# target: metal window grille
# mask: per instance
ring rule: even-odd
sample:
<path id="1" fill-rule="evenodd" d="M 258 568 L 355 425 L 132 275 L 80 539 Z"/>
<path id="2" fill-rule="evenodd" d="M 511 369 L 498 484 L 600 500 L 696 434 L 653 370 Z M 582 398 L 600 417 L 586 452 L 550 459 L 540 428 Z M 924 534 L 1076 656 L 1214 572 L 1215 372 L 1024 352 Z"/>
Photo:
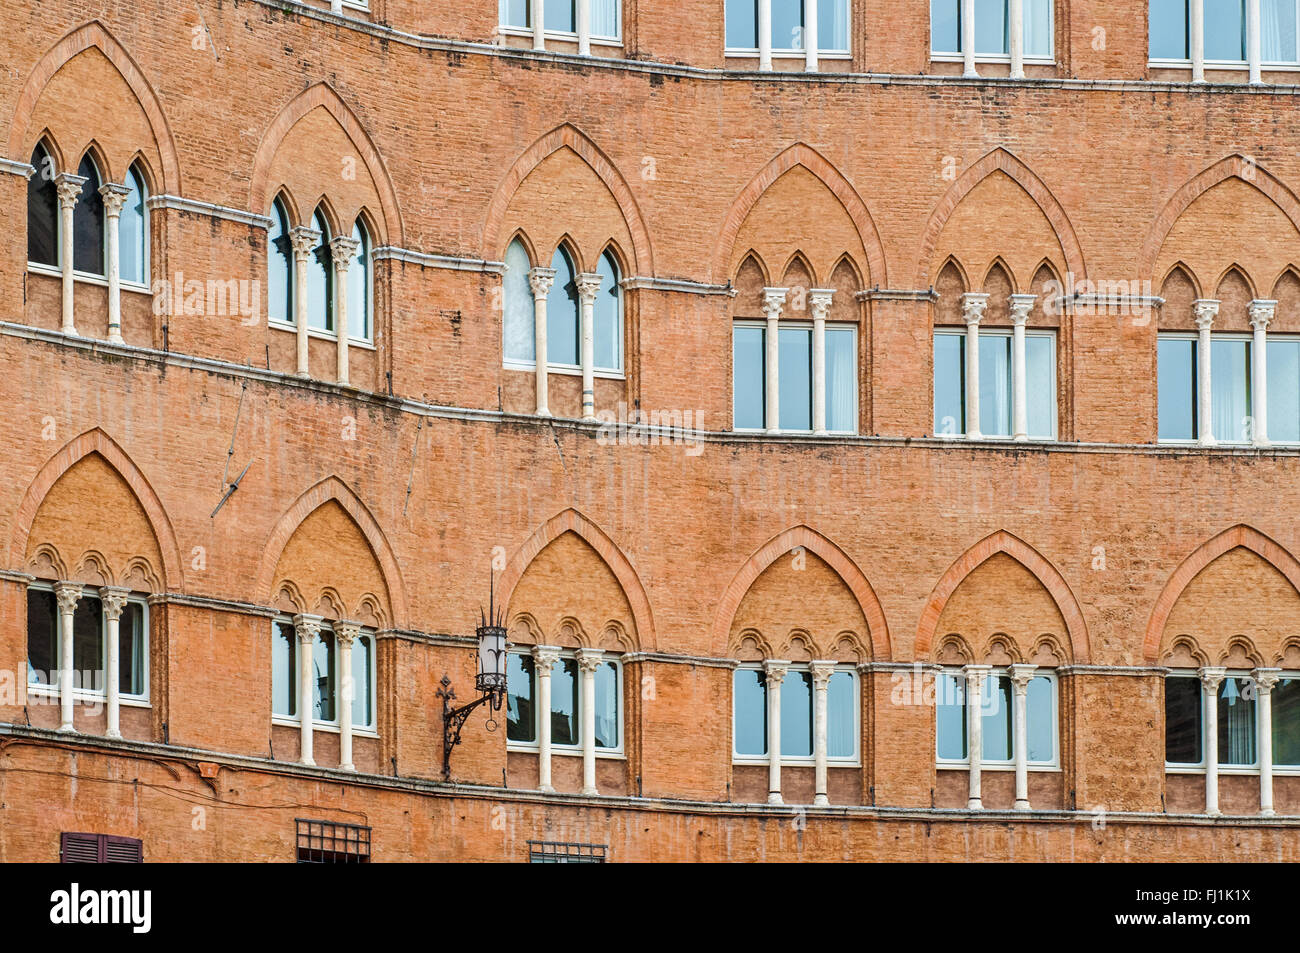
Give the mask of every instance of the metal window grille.
<path id="1" fill-rule="evenodd" d="M 538 841 L 528 840 L 529 863 L 593 863 L 600 864 L 607 863 L 607 845 L 585 844 L 581 843 Z"/>
<path id="2" fill-rule="evenodd" d="M 297 818 L 296 822 L 297 830 L 297 862 L 302 863 L 350 863 L 357 864 L 370 863 L 371 827 L 367 826 Z"/>
<path id="3" fill-rule="evenodd" d="M 143 863 L 142 841 L 138 839 L 104 834 L 64 832 L 60 836 L 60 863 Z"/>

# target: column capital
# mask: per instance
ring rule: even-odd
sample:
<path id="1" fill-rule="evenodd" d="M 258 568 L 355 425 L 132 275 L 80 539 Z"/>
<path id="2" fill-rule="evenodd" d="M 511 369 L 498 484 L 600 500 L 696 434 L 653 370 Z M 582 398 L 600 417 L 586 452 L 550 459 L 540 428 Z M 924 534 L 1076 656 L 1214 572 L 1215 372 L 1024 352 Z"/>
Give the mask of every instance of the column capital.
<path id="1" fill-rule="evenodd" d="M 581 273 L 577 276 L 576 283 L 580 298 L 583 303 L 594 301 L 603 283 L 603 276 L 598 273 Z"/>
<path id="2" fill-rule="evenodd" d="M 333 630 L 340 647 L 346 647 L 351 646 L 356 639 L 360 636 L 361 624 L 358 622 L 346 621 L 340 621 L 333 624 Z"/>
<path id="3" fill-rule="evenodd" d="M 130 590 L 122 587 L 101 587 L 98 591 L 103 607 L 104 613 L 109 621 L 119 621 L 125 606 Z"/>
<path id="4" fill-rule="evenodd" d="M 74 207 L 88 178 L 66 172 L 62 172 L 55 175 L 53 179 L 61 207 L 67 209 Z"/>
<path id="5" fill-rule="evenodd" d="M 1219 310 L 1220 302 L 1215 299 L 1198 299 L 1193 302 L 1194 317 L 1199 330 L 1208 330 L 1212 327 L 1213 321 Z"/>
<path id="6" fill-rule="evenodd" d="M 762 664 L 769 684 L 773 683 L 780 684 L 789 670 L 792 663 L 787 660 L 779 660 L 765 659 Z"/>
<path id="7" fill-rule="evenodd" d="M 65 581 L 55 583 L 54 590 L 60 614 L 73 612 L 83 593 L 83 588 L 81 584 Z"/>
<path id="8" fill-rule="evenodd" d="M 543 674 L 549 677 L 551 669 L 560 657 L 561 649 L 557 646 L 534 645 L 530 651 L 535 661 L 535 666 L 539 674 Z"/>
<path id="9" fill-rule="evenodd" d="M 293 617 L 294 628 L 300 643 L 311 644 L 320 633 L 323 621 L 323 617 L 315 615 L 299 614 Z"/>
<path id="10" fill-rule="evenodd" d="M 110 218 L 119 216 L 131 189 L 124 185 L 113 183 L 105 183 L 98 190 L 103 202 L 106 216 Z"/>
<path id="11" fill-rule="evenodd" d="M 815 690 L 823 690 L 827 687 L 831 678 L 835 671 L 837 663 L 832 660 L 817 660 L 810 663 L 813 684 Z"/>
<path id="12" fill-rule="evenodd" d="M 1251 676 L 1260 694 L 1269 694 L 1280 680 L 1282 668 L 1261 667 L 1253 670 Z"/>
<path id="13" fill-rule="evenodd" d="M 332 239 L 329 244 L 334 265 L 339 268 L 347 268 L 354 257 L 360 245 L 358 240 L 349 236 L 339 236 Z"/>
<path id="14" fill-rule="evenodd" d="M 984 315 L 990 295 L 983 293 L 965 293 L 962 297 L 962 302 L 964 319 L 967 325 L 977 325 Z"/>
<path id="15" fill-rule="evenodd" d="M 1029 314 L 1032 310 L 1037 299 L 1037 295 L 1031 294 L 1013 294 L 1010 298 L 1010 314 L 1013 324 L 1017 326 L 1024 326 L 1027 322 Z"/>
<path id="16" fill-rule="evenodd" d="M 825 320 L 833 299 L 834 289 L 811 289 L 809 293 L 809 304 L 814 320 Z"/>
<path id="17" fill-rule="evenodd" d="M 1030 681 L 1034 678 L 1038 665 L 1018 663 L 1008 666 L 1009 677 L 1018 693 L 1025 692 Z"/>
<path id="18" fill-rule="evenodd" d="M 1226 676 L 1226 668 L 1222 667 L 1204 667 L 1198 670 L 1198 676 L 1205 688 L 1212 691 L 1217 689 L 1220 684 Z"/>
<path id="19" fill-rule="evenodd" d="M 289 231 L 290 242 L 296 258 L 304 260 L 320 242 L 322 235 L 320 231 L 303 226 L 296 226 Z"/>
<path id="20" fill-rule="evenodd" d="M 779 318 L 786 303 L 788 288 L 763 288 L 763 298 L 762 309 L 768 320 L 774 320 Z"/>
<path id="21" fill-rule="evenodd" d="M 987 664 L 967 664 L 962 667 L 962 672 L 966 679 L 968 687 L 973 685 L 977 687 L 982 687 L 984 681 L 992 670 L 992 666 Z"/>
<path id="22" fill-rule="evenodd" d="M 556 273 L 555 269 L 549 268 L 535 267 L 529 271 L 530 288 L 535 298 L 546 298 L 552 287 Z"/>
<path id="23" fill-rule="evenodd" d="M 1265 330 L 1274 317 L 1277 304 L 1276 300 L 1255 299 L 1248 306 L 1249 319 L 1253 330 Z"/>
<path id="24" fill-rule="evenodd" d="M 602 650 L 584 648 L 579 650 L 575 653 L 579 666 L 580 671 L 584 673 L 589 672 L 595 672 L 603 662 L 606 653 Z"/>

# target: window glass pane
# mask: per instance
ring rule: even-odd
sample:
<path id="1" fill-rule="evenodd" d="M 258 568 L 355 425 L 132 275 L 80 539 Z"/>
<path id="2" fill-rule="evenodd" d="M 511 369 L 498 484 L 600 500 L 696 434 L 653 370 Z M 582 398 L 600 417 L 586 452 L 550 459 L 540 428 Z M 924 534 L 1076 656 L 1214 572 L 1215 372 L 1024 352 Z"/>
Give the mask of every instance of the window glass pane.
<path id="1" fill-rule="evenodd" d="M 372 690 L 374 656 L 372 639 L 367 636 L 360 636 L 354 642 L 352 652 L 353 699 L 352 706 L 352 720 L 354 726 L 368 728 L 374 726 Z"/>
<path id="2" fill-rule="evenodd" d="M 1297 37 L 1296 6 L 1295 0 L 1260 0 L 1260 15 L 1262 58 L 1263 62 L 1295 64 L 1297 58 Z"/>
<path id="3" fill-rule="evenodd" d="M 84 594 L 77 603 L 73 624 L 73 654 L 74 686 L 88 690 L 104 691 L 106 687 L 105 674 L 103 613 L 101 600 Z"/>
<path id="4" fill-rule="evenodd" d="M 77 174 L 86 178 L 74 209 L 74 270 L 97 275 L 105 275 L 104 210 L 102 197 L 99 193 L 101 182 L 97 168 L 88 154 L 83 160 Z"/>
<path id="5" fill-rule="evenodd" d="M 803 31 L 803 0 L 771 0 L 771 45 L 773 50 L 804 50 Z"/>
<path id="6" fill-rule="evenodd" d="M 575 0 L 546 0 L 544 7 L 544 26 L 546 31 L 567 32 L 576 32 L 576 23 Z"/>
<path id="7" fill-rule="evenodd" d="M 1210 60 L 1245 61 L 1245 51 L 1245 0 L 1204 0 L 1204 59 Z"/>
<path id="8" fill-rule="evenodd" d="M 734 673 L 733 686 L 733 725 L 735 754 L 745 756 L 760 756 L 767 753 L 767 711 L 765 673 L 752 669 L 739 669 Z"/>
<path id="9" fill-rule="evenodd" d="M 1005 54 L 1009 52 L 1008 33 L 1008 17 L 1007 0 L 975 0 L 975 41 L 977 54 Z"/>
<path id="10" fill-rule="evenodd" d="M 1218 725 L 1219 763 L 1225 765 L 1253 765 L 1256 759 L 1256 691 L 1250 678 L 1224 678 L 1219 688 L 1218 703 Z"/>
<path id="11" fill-rule="evenodd" d="M 320 330 L 333 331 L 332 281 L 333 277 L 333 259 L 329 244 L 331 238 L 328 227 L 322 215 L 318 212 L 314 217 L 312 227 L 321 233 L 318 244 L 308 256 L 307 277 L 307 292 L 308 326 Z"/>
<path id="12" fill-rule="evenodd" d="M 856 374 L 855 333 L 852 327 L 837 328 L 827 327 L 825 334 L 825 401 L 827 429 L 834 432 L 856 432 Z"/>
<path id="13" fill-rule="evenodd" d="M 1028 684 L 1026 698 L 1027 761 L 1035 763 L 1048 763 L 1054 761 L 1056 735 L 1054 722 L 1055 690 L 1053 679 L 1045 677 L 1034 677 Z"/>
<path id="14" fill-rule="evenodd" d="M 1011 436 L 1011 336 L 982 334 L 979 341 L 979 360 L 980 430 L 984 436 Z"/>
<path id="15" fill-rule="evenodd" d="M 370 279 L 368 238 L 359 220 L 352 233 L 352 238 L 358 242 L 357 250 L 349 264 L 347 279 L 347 312 L 349 337 L 370 340 L 371 336 L 370 319 Z"/>
<path id="16" fill-rule="evenodd" d="M 30 262 L 57 267 L 59 262 L 58 222 L 59 218 L 57 190 L 52 179 L 56 173 L 52 160 L 39 145 L 31 157 L 30 163 L 36 170 L 27 183 L 28 193 L 27 221 L 28 235 L 28 258 Z"/>
<path id="17" fill-rule="evenodd" d="M 1055 395 L 1055 338 L 1051 336 L 1026 335 L 1026 384 L 1028 436 L 1046 438 L 1055 438 L 1057 417 Z"/>
<path id="18" fill-rule="evenodd" d="M 765 425 L 765 328 L 739 325 L 734 328 L 733 339 L 733 363 L 734 425 L 736 429 L 762 429 Z"/>
<path id="19" fill-rule="evenodd" d="M 931 0 L 930 6 L 931 22 L 931 48 L 933 52 L 946 53 L 960 53 L 960 8 L 961 0 Z"/>
<path id="20" fill-rule="evenodd" d="M 576 658 L 562 658 L 552 667 L 551 708 L 552 743 L 558 745 L 580 745 L 579 716 L 579 691 L 580 687 Z"/>
<path id="21" fill-rule="evenodd" d="M 503 25 L 520 28 L 531 28 L 530 9 L 530 0 L 503 0 L 502 9 Z"/>
<path id="22" fill-rule="evenodd" d="M 786 674 L 781 687 L 781 756 L 812 756 L 812 684 L 811 673 L 806 671 L 791 671 Z"/>
<path id="23" fill-rule="evenodd" d="M 936 724 L 937 758 L 944 760 L 964 760 L 967 756 L 967 738 L 965 704 L 965 684 L 963 676 L 953 673 L 940 673 L 936 678 Z"/>
<path id="24" fill-rule="evenodd" d="M 1202 688 L 1199 679 L 1192 677 L 1171 677 L 1165 680 L 1165 706 L 1166 762 L 1170 764 L 1199 764 L 1202 760 Z"/>
<path id="25" fill-rule="evenodd" d="M 130 190 L 124 201 L 119 220 L 119 256 L 121 280 L 141 284 L 146 284 L 145 266 L 147 255 L 147 214 L 145 205 L 146 195 L 141 179 L 134 169 L 128 172 L 125 184 Z"/>
<path id="26" fill-rule="evenodd" d="M 590 7 L 590 24 L 591 34 L 596 37 L 616 39 L 620 36 L 619 21 L 619 10 L 620 0 L 591 0 Z"/>
<path id="27" fill-rule="evenodd" d="M 1300 442 L 1300 338 L 1279 338 L 1270 336 L 1267 341 L 1267 427 L 1269 440 L 1279 442 Z"/>
<path id="28" fill-rule="evenodd" d="M 1161 337 L 1158 342 L 1158 432 L 1160 440 L 1191 440 L 1196 438 L 1196 340 Z"/>
<path id="29" fill-rule="evenodd" d="M 1012 735 L 1012 688 L 1009 675 L 988 675 L 983 687 L 981 732 L 982 757 L 984 761 L 1009 761 L 1013 758 Z"/>
<path id="30" fill-rule="evenodd" d="M 58 625 L 57 602 L 54 592 L 46 590 L 29 589 L 27 596 L 27 615 L 28 647 L 27 656 L 29 684 L 53 685 L 58 683 Z"/>
<path id="31" fill-rule="evenodd" d="M 146 696 L 145 672 L 147 637 L 144 606 L 139 603 L 129 602 L 124 606 L 119 622 L 119 693 L 125 695 Z"/>
<path id="32" fill-rule="evenodd" d="M 818 49 L 824 52 L 849 52 L 848 26 L 850 17 L 849 0 L 820 0 L 818 8 Z"/>
<path id="33" fill-rule="evenodd" d="M 271 219 L 272 223 L 268 233 L 268 319 L 292 324 L 296 318 L 292 302 L 293 258 L 287 216 L 278 199 L 274 204 Z"/>
<path id="34" fill-rule="evenodd" d="M 619 271 L 611 253 L 607 252 L 600 259 L 597 272 L 601 277 L 601 285 L 594 304 L 594 367 L 604 370 L 621 371 L 623 366 L 622 357 L 622 290 L 619 285 Z"/>
<path id="35" fill-rule="evenodd" d="M 965 432 L 964 408 L 965 388 L 965 337 L 960 334 L 936 334 L 934 340 L 934 435 L 957 435 Z"/>
<path id="36" fill-rule="evenodd" d="M 503 280 L 504 315 L 503 320 L 503 353 L 506 361 L 535 362 L 534 305 L 529 276 L 532 265 L 522 242 L 516 240 L 508 247 L 505 259 L 506 270 Z"/>
<path id="37" fill-rule="evenodd" d="M 1249 380 L 1250 372 L 1250 342 L 1245 340 L 1216 340 L 1211 343 L 1211 407 L 1214 437 L 1221 442 L 1242 442 L 1251 439 Z"/>
<path id="38" fill-rule="evenodd" d="M 834 671 L 829 681 L 827 699 L 827 755 L 833 758 L 852 758 L 856 751 L 856 719 L 857 701 L 856 680 L 851 672 L 845 671 Z"/>
<path id="39" fill-rule="evenodd" d="M 297 675 L 297 650 L 298 644 L 293 624 L 286 622 L 277 622 L 274 628 L 272 651 L 272 688 L 273 714 L 292 717 L 297 715 L 296 705 Z"/>
<path id="40" fill-rule="evenodd" d="M 1272 692 L 1272 728 L 1274 764 L 1288 766 L 1300 766 L 1300 678 L 1279 679 Z"/>
<path id="41" fill-rule="evenodd" d="M 336 719 L 335 706 L 335 642 L 332 633 L 322 631 L 314 641 L 312 655 L 313 707 L 313 716 L 315 720 L 328 722 Z"/>
<path id="42" fill-rule="evenodd" d="M 507 740 L 519 742 L 536 742 L 536 724 L 534 704 L 534 677 L 535 667 L 533 658 L 528 654 L 510 653 L 508 657 L 507 682 L 508 686 L 507 701 Z"/>
<path id="43" fill-rule="evenodd" d="M 603 748 L 617 748 L 619 744 L 619 717 L 620 697 L 618 687 L 619 678 L 617 664 L 610 662 L 603 662 L 595 671 L 594 681 L 595 721 L 595 746 Z"/>
<path id="44" fill-rule="evenodd" d="M 1184 60 L 1189 58 L 1188 0 L 1150 0 L 1149 11 L 1149 54 L 1152 59 L 1169 59 Z"/>
<path id="45" fill-rule="evenodd" d="M 779 396 L 780 430 L 811 431 L 811 362 L 812 328 L 780 328 L 778 332 L 779 350 Z"/>
<path id="46" fill-rule="evenodd" d="M 556 250 L 551 265 L 555 272 L 555 278 L 547 299 L 547 364 L 579 365 L 579 297 L 576 281 L 576 271 L 566 251 L 561 247 Z"/>
<path id="47" fill-rule="evenodd" d="M 757 21 L 758 0 L 726 0 L 725 8 L 726 26 L 726 47 L 732 49 L 757 49 Z"/>
<path id="48" fill-rule="evenodd" d="M 1024 28 L 1024 52 L 1026 56 L 1050 56 L 1052 51 L 1052 0 L 1024 0 L 1023 8 Z"/>

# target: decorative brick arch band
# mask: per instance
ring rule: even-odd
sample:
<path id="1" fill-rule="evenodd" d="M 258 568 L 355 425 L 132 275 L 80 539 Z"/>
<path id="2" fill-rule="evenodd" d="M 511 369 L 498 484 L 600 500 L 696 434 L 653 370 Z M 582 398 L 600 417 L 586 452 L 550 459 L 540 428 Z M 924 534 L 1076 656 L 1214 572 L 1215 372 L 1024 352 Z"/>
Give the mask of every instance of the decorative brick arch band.
<path id="1" fill-rule="evenodd" d="M 1006 531 L 997 531 L 972 546 L 948 568 L 931 594 L 921 615 L 914 650 L 915 660 L 927 660 L 932 652 L 938 623 L 947 602 L 962 581 L 987 560 L 1000 553 L 1008 554 L 1036 577 L 1053 599 L 1065 622 L 1073 663 L 1087 663 L 1090 658 L 1089 636 L 1081 609 L 1068 583 L 1052 563 L 1031 546 Z"/>
<path id="2" fill-rule="evenodd" d="M 355 114 L 327 83 L 319 82 L 306 89 L 287 104 L 269 125 L 260 142 L 254 161 L 250 187 L 249 209 L 256 214 L 266 215 L 274 197 L 272 193 L 278 183 L 270 183 L 270 168 L 282 142 L 298 121 L 318 107 L 324 107 L 340 125 L 358 152 L 377 190 L 384 232 L 381 238 L 385 243 L 404 244 L 404 229 L 394 184 L 375 145 Z"/>
<path id="3" fill-rule="evenodd" d="M 15 161 L 26 162 L 35 143 L 27 142 L 31 120 L 39 97 L 59 69 L 76 56 L 89 49 L 96 48 L 112 63 L 134 94 L 149 123 L 162 164 L 161 177 L 162 192 L 180 195 L 182 187 L 177 151 L 158 97 L 140 68 L 123 47 L 99 21 L 91 21 L 69 33 L 48 50 L 32 69 L 17 99 L 6 148 L 7 155 Z"/>
<path id="4" fill-rule="evenodd" d="M 802 143 L 796 143 L 779 154 L 750 181 L 735 199 L 719 232 L 711 268 L 711 281 L 726 283 L 731 277 L 727 272 L 739 232 L 746 218 L 766 190 L 787 172 L 800 165 L 822 182 L 839 201 L 853 223 L 866 253 L 869 271 L 868 282 L 888 287 L 888 278 L 884 250 L 875 224 L 857 191 L 835 166 L 813 149 Z"/>
<path id="5" fill-rule="evenodd" d="M 854 561 L 829 539 L 805 525 L 798 525 L 783 532 L 766 543 L 746 561 L 727 588 L 716 610 L 710 643 L 713 654 L 718 657 L 726 656 L 731 627 L 741 603 L 758 577 L 777 560 L 801 547 L 819 557 L 832 568 L 852 593 L 867 623 L 873 661 L 891 661 L 891 643 L 883 610 L 868 580 Z"/>
<path id="6" fill-rule="evenodd" d="M 323 480 L 301 495 L 280 518 L 263 548 L 263 555 L 256 579 L 255 589 L 269 605 L 274 599 L 275 570 L 285 547 L 296 530 L 311 514 L 328 502 L 336 502 L 351 518 L 367 542 L 380 567 L 390 604 L 390 618 L 395 629 L 409 625 L 406 597 L 397 559 L 385 535 L 377 522 L 354 492 L 338 477 L 332 476 Z"/>
<path id="7" fill-rule="evenodd" d="M 98 427 L 71 440 L 44 464 L 27 490 L 17 511 L 11 533 L 10 565 L 15 568 L 21 567 L 25 560 L 32 527 L 39 508 L 50 490 L 65 473 L 84 458 L 97 453 L 124 480 L 141 506 L 150 524 L 163 561 L 163 580 L 169 592 L 183 592 L 183 571 L 180 550 L 173 528 L 160 500 L 147 479 L 122 448 Z"/>
<path id="8" fill-rule="evenodd" d="M 1167 621 L 1174 607 L 1185 589 L 1202 570 L 1217 558 L 1236 548 L 1244 548 L 1256 554 L 1285 576 L 1295 589 L 1300 593 L 1300 561 L 1282 546 L 1250 526 L 1238 524 L 1220 533 L 1200 546 L 1181 563 L 1170 577 L 1157 600 L 1147 627 L 1144 640 L 1144 658 L 1147 663 L 1157 663 Z"/>
<path id="9" fill-rule="evenodd" d="M 1020 160 L 1002 147 L 995 149 L 967 168 L 952 184 L 933 211 L 924 230 L 917 261 L 916 287 L 928 287 L 933 281 L 928 273 L 939 236 L 952 214 L 963 199 L 991 174 L 1001 171 L 1019 184 L 1043 212 L 1055 234 L 1064 257 L 1066 267 L 1076 280 L 1084 278 L 1086 273 L 1081 246 L 1066 212 L 1048 186 Z"/>
<path id="10" fill-rule="evenodd" d="M 536 531 L 513 556 L 497 583 L 501 605 L 509 606 L 515 590 L 528 566 L 550 543 L 567 532 L 572 532 L 590 545 L 614 574 L 629 603 L 636 628 L 636 644 L 640 650 L 654 651 L 657 645 L 653 618 L 647 594 L 635 569 L 625 555 L 597 525 L 571 507 L 554 516 Z"/>
<path id="11" fill-rule="evenodd" d="M 629 185 L 610 159 L 583 133 L 571 123 L 565 123 L 537 140 L 514 162 L 497 188 L 489 205 L 483 232 L 483 258 L 494 259 L 503 254 L 505 218 L 511 199 L 528 175 L 550 155 L 566 146 L 580 157 L 606 185 L 620 209 L 632 241 L 632 267 L 637 275 L 654 276 L 654 264 L 649 230 Z"/>
<path id="12" fill-rule="evenodd" d="M 1151 226 L 1139 257 L 1139 276 L 1157 279 L 1153 272 L 1160 252 L 1169 233 L 1178 219 L 1195 200 L 1215 186 L 1230 178 L 1237 178 L 1264 194 L 1286 215 L 1296 229 L 1300 232 L 1300 200 L 1275 177 L 1257 164 L 1240 155 L 1231 155 L 1217 162 L 1187 182 L 1175 192 Z"/>

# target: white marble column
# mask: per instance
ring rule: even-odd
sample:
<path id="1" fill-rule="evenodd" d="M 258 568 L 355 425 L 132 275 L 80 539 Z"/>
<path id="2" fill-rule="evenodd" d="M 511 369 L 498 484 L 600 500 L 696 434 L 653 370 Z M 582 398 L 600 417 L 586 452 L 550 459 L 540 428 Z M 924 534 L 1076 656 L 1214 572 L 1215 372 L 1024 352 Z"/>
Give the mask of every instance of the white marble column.
<path id="1" fill-rule="evenodd" d="M 583 273 L 578 276 L 577 287 L 580 298 L 581 336 L 581 350 L 580 355 L 582 378 L 582 415 L 584 420 L 595 420 L 594 383 L 594 304 L 602 283 L 602 276 L 597 273 Z"/>
<path id="2" fill-rule="evenodd" d="M 353 674 L 353 646 L 360 633 L 360 623 L 339 621 L 333 627 L 339 654 L 340 678 L 339 707 L 340 755 L 340 770 L 355 771 L 353 755 L 353 702 L 356 696 L 355 680 Z"/>
<path id="3" fill-rule="evenodd" d="M 789 661 L 775 660 L 765 660 L 763 664 L 766 680 L 768 707 L 768 725 L 769 791 L 767 803 L 778 805 L 784 804 L 781 791 L 781 687 L 790 665 Z"/>
<path id="4" fill-rule="evenodd" d="M 533 27 L 533 49 L 539 51 L 545 50 L 544 20 L 545 22 L 544 0 L 531 0 L 531 7 Z"/>
<path id="5" fill-rule="evenodd" d="M 967 439 L 976 440 L 981 439 L 980 420 L 979 369 L 979 325 L 988 303 L 988 294 L 966 293 L 962 298 L 964 319 L 966 324 L 966 396 L 965 427 Z"/>
<path id="6" fill-rule="evenodd" d="M 121 328 L 120 251 L 120 214 L 130 190 L 126 186 L 107 182 L 99 190 L 104 205 L 106 220 L 107 278 L 108 284 L 108 340 L 113 343 L 123 343 Z"/>
<path id="7" fill-rule="evenodd" d="M 1262 65 L 1260 0 L 1246 0 L 1246 21 L 1248 76 L 1250 85 L 1262 85 Z"/>
<path id="8" fill-rule="evenodd" d="M 320 242 L 322 236 L 319 231 L 302 226 L 296 226 L 290 230 L 290 241 L 294 252 L 295 270 L 295 281 L 293 297 L 295 308 L 296 344 L 296 375 L 304 378 L 309 376 L 308 328 L 309 324 L 307 282 L 309 257 Z"/>
<path id="9" fill-rule="evenodd" d="M 1267 412 L 1267 329 L 1274 316 L 1277 302 L 1273 300 L 1254 300 L 1249 307 L 1249 318 L 1253 331 L 1252 354 L 1252 415 L 1253 421 L 1252 434 L 1254 446 L 1269 447 Z"/>
<path id="10" fill-rule="evenodd" d="M 961 0 L 961 45 L 963 53 L 963 77 L 978 77 L 975 62 L 975 0 Z"/>
<path id="11" fill-rule="evenodd" d="M 331 12 L 335 14 L 342 15 L 343 10 L 342 5 L 342 0 L 331 0 Z"/>
<path id="12" fill-rule="evenodd" d="M 1031 809 L 1028 793 L 1028 776 L 1027 763 L 1028 753 L 1027 724 L 1027 688 L 1035 673 L 1037 666 L 1029 664 L 1015 664 L 1008 667 L 1013 688 L 1014 700 L 1014 728 L 1015 810 L 1026 811 Z"/>
<path id="13" fill-rule="evenodd" d="M 561 649 L 551 646 L 534 646 L 532 651 L 537 679 L 538 742 L 539 750 L 538 770 L 539 778 L 539 790 L 545 793 L 553 793 L 551 756 L 552 719 L 551 710 L 551 688 L 552 668 L 559 659 Z"/>
<path id="14" fill-rule="evenodd" d="M 66 335 L 76 335 L 74 315 L 74 283 L 73 274 L 75 265 L 74 238 L 74 210 L 87 178 L 64 172 L 57 174 L 54 178 L 60 209 L 60 225 L 61 305 L 61 332 Z"/>
<path id="15" fill-rule="evenodd" d="M 758 33 L 759 71 L 772 71 L 771 16 L 771 0 L 758 0 L 758 16 L 757 27 Z"/>
<path id="16" fill-rule="evenodd" d="M 809 72 L 817 72 L 819 68 L 818 53 L 819 40 L 818 33 L 818 0 L 804 0 L 804 13 L 803 36 L 805 55 L 805 70 Z"/>
<path id="17" fill-rule="evenodd" d="M 120 620 L 125 607 L 129 590 L 115 587 L 102 587 L 99 592 L 106 623 L 106 735 L 111 738 L 121 738 L 120 723 Z"/>
<path id="18" fill-rule="evenodd" d="M 314 644 L 321 630 L 322 618 L 314 615 L 298 614 L 293 618 L 298 644 L 299 686 L 298 712 L 300 720 L 300 753 L 299 764 L 314 765 L 313 741 L 315 687 L 313 683 L 313 656 Z"/>
<path id="19" fill-rule="evenodd" d="M 983 694 L 985 681 L 992 666 L 981 664 L 971 664 L 963 667 L 966 691 L 966 710 L 968 730 L 969 790 L 968 810 L 982 810 L 981 781 Z"/>
<path id="20" fill-rule="evenodd" d="M 83 591 L 81 585 L 69 582 L 58 582 L 54 588 L 58 608 L 60 624 L 59 679 L 61 719 L 60 732 L 74 732 L 74 611 Z"/>
<path id="21" fill-rule="evenodd" d="M 1023 0 L 1009 0 L 1009 34 L 1010 78 L 1015 79 L 1021 79 L 1025 77 L 1024 66 L 1024 23 Z"/>
<path id="22" fill-rule="evenodd" d="M 336 381 L 341 385 L 349 385 L 349 345 L 350 335 L 348 305 L 348 276 L 351 263 L 355 256 L 360 243 L 357 239 L 346 236 L 340 236 L 331 240 L 330 247 L 334 273 L 334 286 L 335 328 L 338 343 L 337 352 Z"/>
<path id="23" fill-rule="evenodd" d="M 825 289 L 812 289 L 808 295 L 813 318 L 812 367 L 812 423 L 814 432 L 818 434 L 827 434 L 826 409 L 826 357 L 825 336 L 827 315 L 833 299 L 833 290 Z"/>
<path id="24" fill-rule="evenodd" d="M 577 652 L 578 665 L 581 676 L 581 703 L 582 707 L 581 734 L 583 765 L 583 795 L 594 795 L 598 793 L 596 780 L 595 733 L 595 674 L 602 663 L 604 651 L 591 649 L 582 649 Z"/>
<path id="25" fill-rule="evenodd" d="M 1260 815 L 1265 816 L 1275 816 L 1273 795 L 1273 758 L 1272 691 L 1280 679 L 1281 668 L 1258 668 L 1251 673 L 1255 683 L 1258 714 L 1259 741 L 1260 791 Z"/>
<path id="26" fill-rule="evenodd" d="M 1190 0 L 1189 7 L 1189 41 L 1192 66 L 1192 82 L 1197 83 L 1205 83 L 1204 60 L 1204 29 L 1203 0 Z"/>
<path id="27" fill-rule="evenodd" d="M 1031 294 L 1016 294 L 1011 296 L 1010 313 L 1013 324 L 1013 363 L 1012 372 L 1013 394 L 1013 433 L 1015 441 L 1028 441 L 1026 327 L 1029 314 L 1036 300 L 1036 296 Z"/>
<path id="28" fill-rule="evenodd" d="M 591 55 L 590 0 L 576 0 L 576 27 L 578 38 L 578 55 Z"/>
<path id="29" fill-rule="evenodd" d="M 768 433 L 777 433 L 780 428 L 779 405 L 779 320 L 786 300 L 788 288 L 765 288 L 762 309 L 766 317 L 765 354 L 766 362 L 765 379 L 765 428 Z"/>
<path id="30" fill-rule="evenodd" d="M 1220 816 L 1218 793 L 1218 762 L 1219 758 L 1218 745 L 1218 697 L 1219 687 L 1227 671 L 1221 667 L 1207 667 L 1200 670 L 1198 674 L 1202 683 L 1205 709 L 1205 778 L 1206 814 L 1213 816 Z"/>
<path id="31" fill-rule="evenodd" d="M 534 301 L 536 384 L 536 415 L 541 416 L 550 416 L 548 401 L 547 309 L 547 299 L 555 277 L 555 269 L 538 267 L 530 270 L 529 279 Z"/>
<path id="32" fill-rule="evenodd" d="M 1219 308 L 1219 301 L 1211 299 L 1198 299 L 1194 304 L 1195 319 L 1198 329 L 1197 372 L 1198 383 L 1197 408 L 1199 431 L 1199 443 L 1204 446 L 1214 446 L 1217 442 L 1213 429 L 1212 409 L 1211 368 L 1212 343 L 1211 330 Z"/>
<path id="33" fill-rule="evenodd" d="M 828 806 L 828 770 L 827 766 L 828 750 L 828 693 L 829 683 L 835 669 L 835 661 L 813 661 L 810 666 L 814 690 L 814 724 L 813 741 L 815 776 L 815 787 L 814 806 Z"/>

